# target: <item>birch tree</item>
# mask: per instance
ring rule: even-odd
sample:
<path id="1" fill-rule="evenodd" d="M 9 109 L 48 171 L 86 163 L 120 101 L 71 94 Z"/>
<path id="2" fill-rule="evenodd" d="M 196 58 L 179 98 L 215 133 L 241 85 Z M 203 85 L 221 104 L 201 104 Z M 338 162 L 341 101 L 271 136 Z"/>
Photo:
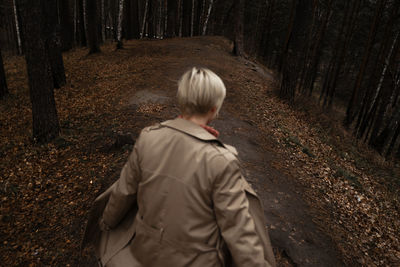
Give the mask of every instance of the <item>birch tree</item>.
<path id="1" fill-rule="evenodd" d="M 143 17 L 141 33 L 140 34 L 140 38 L 143 38 L 145 33 L 145 28 L 147 20 L 148 7 L 149 1 L 150 0 L 145 0 L 145 4 Z"/>
<path id="2" fill-rule="evenodd" d="M 193 37 L 194 33 L 194 25 L 195 9 L 195 0 L 192 0 L 191 10 L 191 14 L 190 29 L 190 36 Z"/>
<path id="3" fill-rule="evenodd" d="M 17 4 L 16 0 L 13 0 L 13 10 L 15 21 L 15 25 L 17 38 L 18 52 L 21 56 L 22 52 L 22 45 L 20 29 L 19 21 L 18 17 Z"/>
<path id="4" fill-rule="evenodd" d="M 124 0 L 119 0 L 118 13 L 118 20 L 117 37 L 117 49 L 119 49 L 123 48 L 122 37 L 122 24 L 123 16 Z"/>
<path id="5" fill-rule="evenodd" d="M 208 22 L 210 17 L 211 12 L 213 5 L 214 0 L 210 0 L 210 2 L 208 8 L 207 14 L 206 14 L 204 23 L 202 31 L 202 35 L 206 35 Z"/>

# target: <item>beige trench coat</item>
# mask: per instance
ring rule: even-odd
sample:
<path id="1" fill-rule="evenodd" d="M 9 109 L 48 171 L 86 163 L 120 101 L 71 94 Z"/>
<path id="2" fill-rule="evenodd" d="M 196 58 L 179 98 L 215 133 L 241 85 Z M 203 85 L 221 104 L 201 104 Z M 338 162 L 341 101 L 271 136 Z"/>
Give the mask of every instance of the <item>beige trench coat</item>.
<path id="1" fill-rule="evenodd" d="M 167 266 L 171 267 L 188 266 L 200 267 L 223 266 L 276 266 L 266 226 L 262 205 L 255 192 L 242 176 L 234 148 L 224 144 L 203 128 L 189 121 L 179 118 L 144 129 L 139 137 L 129 158 L 122 171 L 119 179 L 105 192 L 96 199 L 90 214 L 82 245 L 89 243 L 94 244 L 98 258 L 104 266 Z M 98 222 L 100 217 L 109 230 L 101 231 Z"/>

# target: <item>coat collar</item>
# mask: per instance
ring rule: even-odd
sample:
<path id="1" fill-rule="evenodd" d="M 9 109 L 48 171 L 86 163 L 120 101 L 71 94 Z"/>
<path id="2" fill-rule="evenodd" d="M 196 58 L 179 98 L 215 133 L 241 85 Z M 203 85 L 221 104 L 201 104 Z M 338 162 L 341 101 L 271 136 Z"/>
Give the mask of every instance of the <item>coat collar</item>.
<path id="1" fill-rule="evenodd" d="M 220 142 L 217 138 L 202 127 L 190 121 L 181 118 L 177 118 L 173 120 L 169 120 L 161 123 L 161 125 L 178 130 L 194 137 L 201 140 L 208 141 L 216 141 Z"/>
<path id="2" fill-rule="evenodd" d="M 236 156 L 238 155 L 237 149 L 232 146 L 223 143 L 217 138 L 202 127 L 190 121 L 181 118 L 177 118 L 173 120 L 169 120 L 161 123 L 162 126 L 165 126 L 182 132 L 201 140 L 206 141 L 213 141 L 217 142 L 220 146 L 224 147 Z"/>

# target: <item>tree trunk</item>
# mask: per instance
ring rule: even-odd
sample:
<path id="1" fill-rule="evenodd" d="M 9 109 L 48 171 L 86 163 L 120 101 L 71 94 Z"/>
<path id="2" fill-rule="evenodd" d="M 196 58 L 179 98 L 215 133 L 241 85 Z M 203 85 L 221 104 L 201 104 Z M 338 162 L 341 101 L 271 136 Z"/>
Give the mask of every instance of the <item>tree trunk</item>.
<path id="1" fill-rule="evenodd" d="M 192 4 L 192 0 L 183 0 L 182 7 L 182 36 L 185 37 L 189 37 L 191 34 L 191 22 Z"/>
<path id="2" fill-rule="evenodd" d="M 271 34 L 272 26 L 271 28 L 272 20 L 272 15 L 274 10 L 275 0 L 271 0 L 273 1 L 268 1 L 266 8 L 265 7 L 266 11 L 263 22 L 264 28 L 263 30 L 262 28 L 262 35 L 260 43 L 258 55 L 259 54 L 263 60 L 265 60 L 267 66 L 270 67 L 270 63 L 272 57 L 270 49 L 271 37 L 270 38 Z"/>
<path id="3" fill-rule="evenodd" d="M 142 24 L 141 34 L 140 38 L 143 38 L 145 35 L 145 26 L 147 22 L 148 12 L 148 10 L 149 0 L 145 0 L 144 12 Z"/>
<path id="4" fill-rule="evenodd" d="M 77 1 L 77 5 L 76 6 L 78 10 L 77 11 L 78 18 L 77 25 L 77 37 L 78 43 L 82 46 L 87 46 L 87 32 L 86 28 L 87 26 L 85 22 L 86 22 L 85 15 L 85 0 L 75 0 Z"/>
<path id="5" fill-rule="evenodd" d="M 67 51 L 71 49 L 72 49 L 72 45 L 73 41 L 72 38 L 73 34 L 72 33 L 73 25 L 71 19 L 69 1 L 67 0 L 60 0 L 60 10 L 59 10 L 61 25 L 61 37 L 62 51 Z"/>
<path id="6" fill-rule="evenodd" d="M 235 8 L 235 12 L 234 39 L 234 43 L 233 54 L 237 56 L 243 56 L 244 54 L 244 49 L 243 36 L 244 24 L 243 26 L 244 20 L 244 13 L 245 1 L 243 0 L 235 0 L 235 5 L 234 10 Z"/>
<path id="7" fill-rule="evenodd" d="M 105 25 L 105 0 L 101 0 L 101 33 L 102 41 L 104 44 L 106 40 Z"/>
<path id="8" fill-rule="evenodd" d="M 353 122 L 355 115 L 354 116 L 356 106 L 358 101 L 359 91 L 360 90 L 367 65 L 368 65 L 371 54 L 372 49 L 381 17 L 383 11 L 385 6 L 386 0 L 379 0 L 377 4 L 378 6 L 375 13 L 373 22 L 371 25 L 370 33 L 369 34 L 367 46 L 364 55 L 362 63 L 358 73 L 351 97 L 347 107 L 346 113 L 346 117 L 344 123 L 344 127 L 349 127 L 352 122 Z"/>
<path id="9" fill-rule="evenodd" d="M 214 0 L 210 0 L 210 2 L 208 8 L 207 14 L 206 14 L 204 23 L 202 33 L 202 35 L 206 35 L 207 31 L 207 28 L 211 12 L 213 5 Z"/>
<path id="10" fill-rule="evenodd" d="M 119 0 L 118 17 L 118 21 L 117 38 L 117 44 L 116 48 L 119 49 L 123 48 L 122 37 L 122 24 L 123 16 L 124 0 Z"/>
<path id="11" fill-rule="evenodd" d="M 1 52 L 1 49 L 0 52 L 0 99 L 4 97 L 9 93 L 6 81 L 5 73 L 3 63 Z"/>
<path id="12" fill-rule="evenodd" d="M 308 95 L 311 96 L 313 91 L 315 79 L 316 79 L 319 65 L 321 58 L 323 47 L 324 40 L 327 26 L 330 20 L 332 13 L 332 8 L 333 0 L 330 0 L 328 6 L 328 10 L 323 21 L 321 26 L 319 27 L 319 31 L 316 38 L 316 42 L 314 46 L 310 60 L 310 64 L 308 66 L 304 79 L 303 86 L 305 91 L 308 92 Z"/>
<path id="13" fill-rule="evenodd" d="M 44 17 L 43 31 L 45 44 L 50 63 L 52 76 L 53 78 L 54 88 L 59 88 L 66 84 L 66 80 L 63 60 L 61 51 L 60 30 L 60 25 L 58 24 L 57 7 L 56 2 L 52 0 L 40 0 L 43 1 L 42 10 Z"/>
<path id="14" fill-rule="evenodd" d="M 33 1 L 29 0 L 19 0 L 22 12 L 21 21 L 23 31 L 26 42 L 25 49 L 25 53 L 30 91 L 30 97 L 32 105 L 33 137 L 36 142 L 46 142 L 51 140 L 58 136 L 60 130 L 53 90 L 53 81 L 50 63 L 47 52 L 46 43 L 43 37 L 44 29 L 44 23 L 45 15 L 42 11 L 42 5 L 46 3 L 42 0 Z"/>
<path id="15" fill-rule="evenodd" d="M 13 7 L 15 22 L 15 26 L 17 38 L 18 54 L 21 55 L 23 53 L 22 48 L 21 33 L 20 29 L 20 25 L 18 17 L 18 12 L 16 0 L 13 0 Z"/>
<path id="16" fill-rule="evenodd" d="M 176 37 L 178 34 L 177 29 L 177 25 L 179 25 L 179 14 L 178 10 L 179 8 L 178 3 L 179 5 L 178 1 L 167 1 L 167 10 L 168 16 L 167 27 L 166 36 L 169 37 Z"/>
<path id="17" fill-rule="evenodd" d="M 88 31 L 89 50 L 89 54 L 97 53 L 101 52 L 99 44 L 99 40 L 100 41 L 98 28 L 99 24 L 98 7 L 97 0 L 86 0 L 86 11 Z"/>
<path id="18" fill-rule="evenodd" d="M 291 13 L 290 20 L 281 62 L 280 67 L 281 76 L 280 93 L 280 97 L 289 100 L 291 103 L 294 100 L 298 74 L 303 58 L 302 51 L 305 51 L 304 47 L 305 39 L 307 39 L 307 28 L 310 27 L 310 17 L 312 2 L 307 0 L 293 0 L 293 4 Z"/>
<path id="19" fill-rule="evenodd" d="M 139 12 L 139 8 L 138 4 L 139 0 L 133 0 L 131 4 L 131 20 L 132 34 L 132 38 L 139 39 L 140 37 L 140 25 Z"/>
<path id="20" fill-rule="evenodd" d="M 296 11 L 297 0 L 292 0 L 292 5 L 290 13 L 289 22 L 285 40 L 284 42 L 283 49 L 281 54 L 280 59 L 278 66 L 278 72 L 282 72 L 283 67 L 286 62 L 287 56 L 288 50 L 289 52 L 289 47 L 290 41 L 292 37 L 294 23 Z"/>
<path id="21" fill-rule="evenodd" d="M 191 11 L 191 15 L 190 30 L 190 36 L 193 37 L 194 33 L 194 27 L 195 11 L 195 0 L 192 0 Z"/>

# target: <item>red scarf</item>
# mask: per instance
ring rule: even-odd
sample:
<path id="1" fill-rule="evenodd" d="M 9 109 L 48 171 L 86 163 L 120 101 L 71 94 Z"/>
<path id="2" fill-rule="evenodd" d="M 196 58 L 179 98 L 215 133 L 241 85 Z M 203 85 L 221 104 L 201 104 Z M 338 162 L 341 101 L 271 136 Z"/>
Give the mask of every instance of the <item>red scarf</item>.
<path id="1" fill-rule="evenodd" d="M 199 125 L 211 134 L 217 138 L 218 138 L 220 134 L 219 131 L 218 131 L 212 127 L 207 125 Z M 178 118 L 182 118 L 183 120 L 183 116 L 181 115 L 179 115 Z"/>
<path id="2" fill-rule="evenodd" d="M 212 127 L 207 125 L 199 125 L 206 130 L 211 134 L 213 135 L 217 138 L 218 138 L 220 133 L 218 132 L 220 131 L 218 131 Z"/>

